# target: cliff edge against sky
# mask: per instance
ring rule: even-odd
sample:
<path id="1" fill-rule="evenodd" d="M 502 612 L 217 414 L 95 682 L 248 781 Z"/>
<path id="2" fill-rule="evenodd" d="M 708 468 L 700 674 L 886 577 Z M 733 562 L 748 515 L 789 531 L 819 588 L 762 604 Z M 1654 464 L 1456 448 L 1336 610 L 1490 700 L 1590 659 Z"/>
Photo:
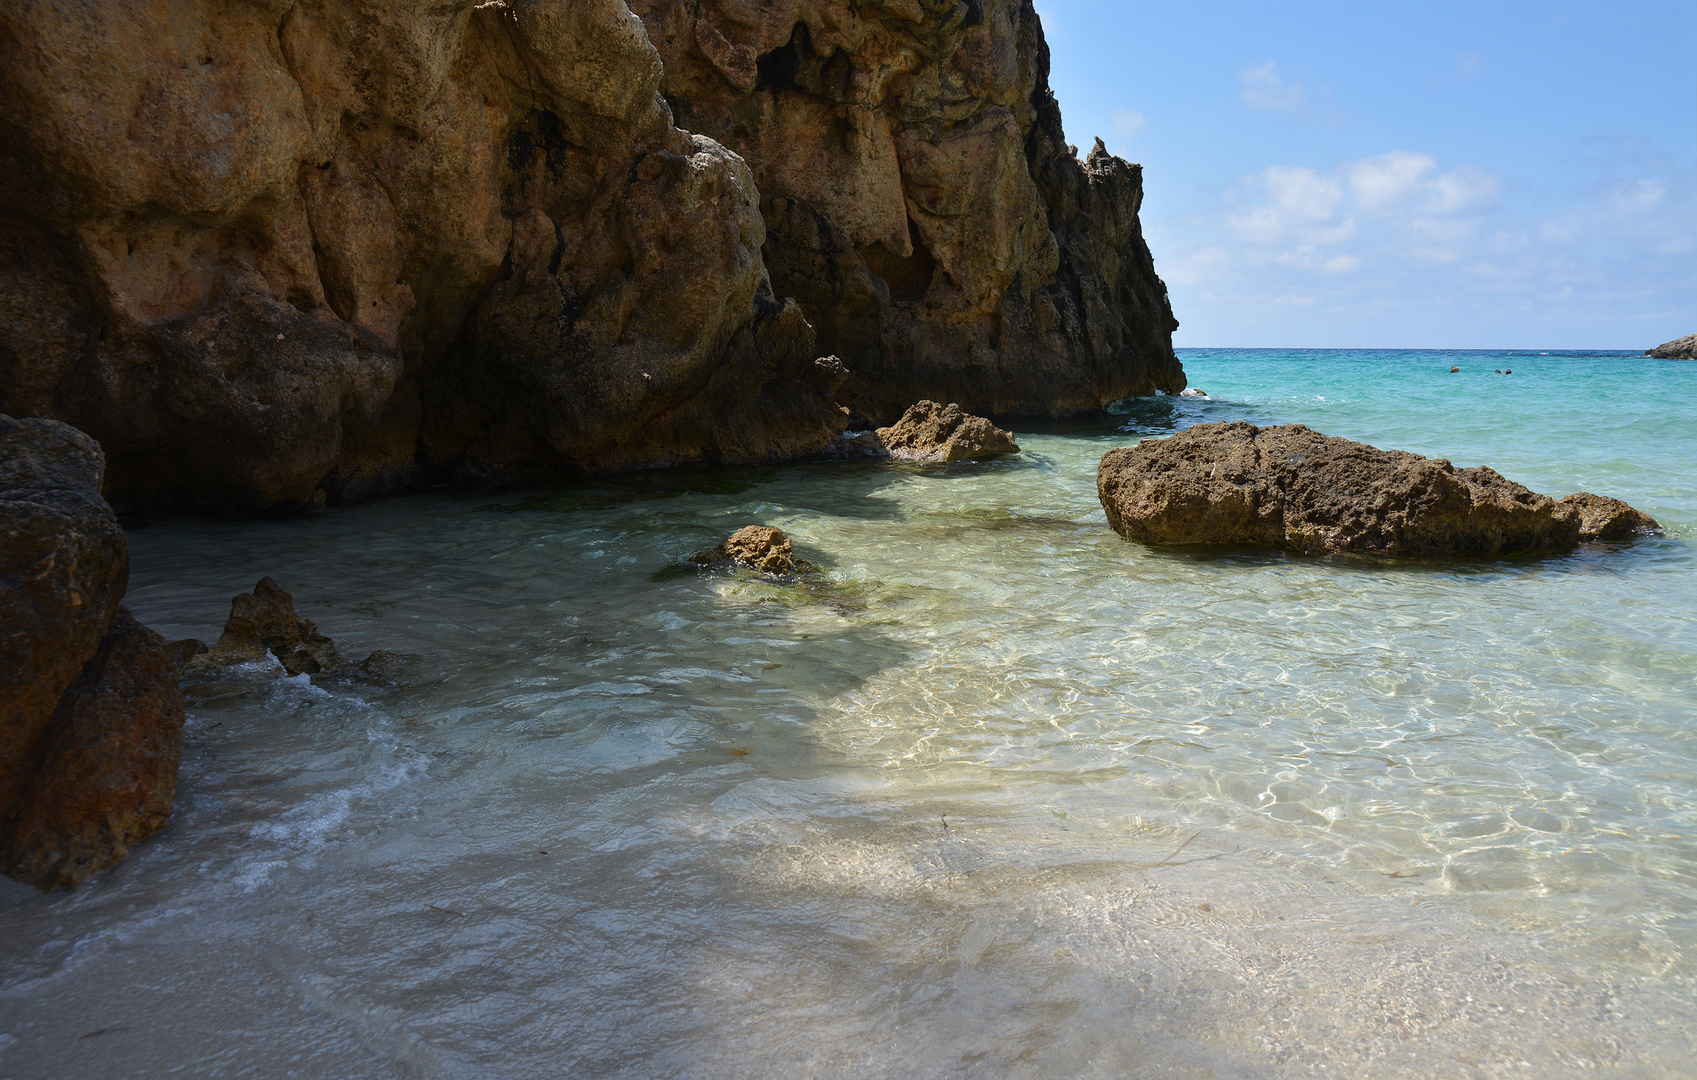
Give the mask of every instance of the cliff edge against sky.
<path id="1" fill-rule="evenodd" d="M 0 15 L 0 352 L 0 412 L 61 419 L 95 436 L 108 456 L 107 494 L 121 505 L 194 505 L 242 511 L 362 498 L 436 479 L 481 482 L 677 463 L 777 460 L 817 452 L 855 415 L 885 422 L 922 396 L 997 415 L 1090 412 L 1125 394 L 1182 389 L 1170 310 L 1137 225 L 1140 171 L 1100 150 L 1081 163 L 1064 143 L 1038 20 L 1027 0 L 712 3 L 606 0 L 390 5 L 349 1 L 105 0 L 92 5 L 7 4 Z"/>

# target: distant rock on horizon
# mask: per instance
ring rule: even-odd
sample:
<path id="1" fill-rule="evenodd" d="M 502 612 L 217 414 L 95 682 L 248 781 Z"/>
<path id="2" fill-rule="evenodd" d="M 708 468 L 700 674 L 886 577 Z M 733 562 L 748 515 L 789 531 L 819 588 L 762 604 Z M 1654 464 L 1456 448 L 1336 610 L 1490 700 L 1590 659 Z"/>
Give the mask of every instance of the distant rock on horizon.
<path id="1" fill-rule="evenodd" d="M 1653 358 L 1670 359 L 1697 359 L 1697 334 L 1691 334 L 1646 351 L 1645 355 Z"/>

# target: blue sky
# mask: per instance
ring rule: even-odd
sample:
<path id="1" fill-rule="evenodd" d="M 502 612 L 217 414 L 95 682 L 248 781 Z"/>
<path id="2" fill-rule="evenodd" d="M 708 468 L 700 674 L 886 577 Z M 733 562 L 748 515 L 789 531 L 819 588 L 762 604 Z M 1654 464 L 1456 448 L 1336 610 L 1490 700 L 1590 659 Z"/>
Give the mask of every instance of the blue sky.
<path id="1" fill-rule="evenodd" d="M 1697 329 L 1697 3 L 1572 4 L 1507 0 L 1345 3 L 1188 0 L 1181 4 L 1128 3 L 1123 0 L 1036 0 L 1053 52 L 1052 78 L 1071 140 L 1086 152 L 1094 136 L 1145 169 L 1144 227 L 1181 324 L 1178 347 L 1645 348 Z"/>

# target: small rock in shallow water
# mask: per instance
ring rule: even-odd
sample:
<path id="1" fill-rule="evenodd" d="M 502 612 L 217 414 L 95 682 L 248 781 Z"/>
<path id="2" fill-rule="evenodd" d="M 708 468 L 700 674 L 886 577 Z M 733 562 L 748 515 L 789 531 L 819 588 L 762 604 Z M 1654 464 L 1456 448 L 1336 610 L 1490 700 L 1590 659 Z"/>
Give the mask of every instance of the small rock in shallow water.
<path id="1" fill-rule="evenodd" d="M 330 638 L 320 633 L 314 624 L 297 616 L 293 606 L 292 596 L 267 576 L 257 583 L 252 593 L 239 595 L 232 599 L 231 614 L 220 640 L 210 651 L 192 658 L 187 667 L 192 673 L 261 660 L 269 653 L 277 658 L 289 676 L 331 673 L 341 668 L 344 663 Z"/>
<path id="2" fill-rule="evenodd" d="M 690 561 L 706 565 L 729 562 L 768 574 L 781 575 L 794 574 L 798 569 L 790 539 L 778 529 L 757 525 L 740 528 L 718 547 L 692 556 Z"/>
<path id="3" fill-rule="evenodd" d="M 1179 396 L 1190 398 L 1204 398 L 1208 396 L 1207 392 L 1203 389 L 1191 387 L 1184 390 Z"/>
<path id="4" fill-rule="evenodd" d="M 912 405 L 897 424 L 877 430 L 876 437 L 894 460 L 929 463 L 950 463 L 1020 452 L 1011 434 L 996 427 L 989 420 L 966 413 L 956 404 L 941 405 L 927 400 Z"/>
<path id="5" fill-rule="evenodd" d="M 371 654 L 354 669 L 354 676 L 362 681 L 391 686 L 399 685 L 408 681 L 418 663 L 419 657 L 399 654 L 386 650 L 378 650 Z"/>

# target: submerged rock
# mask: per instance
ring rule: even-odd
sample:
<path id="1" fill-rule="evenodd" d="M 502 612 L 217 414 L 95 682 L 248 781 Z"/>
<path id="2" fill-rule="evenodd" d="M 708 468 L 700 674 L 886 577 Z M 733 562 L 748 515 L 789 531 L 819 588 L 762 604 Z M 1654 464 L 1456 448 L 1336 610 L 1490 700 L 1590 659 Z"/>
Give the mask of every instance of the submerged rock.
<path id="1" fill-rule="evenodd" d="M 1697 334 L 1691 334 L 1646 351 L 1646 355 L 1653 358 L 1672 359 L 1697 359 Z"/>
<path id="2" fill-rule="evenodd" d="M 754 525 L 739 529 L 716 548 L 693 555 L 690 562 L 706 565 L 730 563 L 773 575 L 791 575 L 802 569 L 811 569 L 805 562 L 799 563 L 794 557 L 792 544 L 789 538 L 776 528 Z"/>
<path id="3" fill-rule="evenodd" d="M 958 404 L 941 405 L 931 401 L 921 401 L 908 408 L 897 425 L 878 429 L 875 436 L 891 458 L 901 461 L 936 463 L 951 463 L 1020 452 L 1011 434 L 996 427 L 988 420 L 963 412 Z"/>
<path id="4" fill-rule="evenodd" d="M 1107 452 L 1098 470 L 1099 496 L 1111 526 L 1124 537 L 1150 544 L 1237 543 L 1266 544 L 1313 552 L 1344 551 L 1432 556 L 1489 555 L 1569 547 L 1588 537 L 1655 524 L 1616 500 L 1577 495 L 1561 503 L 1512 482 L 1487 467 L 1457 469 L 1450 462 L 1321 435 L 1301 425 L 1259 428 L 1246 422 L 1198 425 L 1169 438 Z"/>
<path id="5" fill-rule="evenodd" d="M 56 420 L 0 418 L 0 871 L 45 888 L 70 885 L 121 860 L 129 846 L 169 820 L 183 710 L 163 642 L 118 607 L 128 584 L 129 556 L 123 532 L 101 494 L 106 459 L 96 441 Z"/>
<path id="6" fill-rule="evenodd" d="M 231 613 L 220 639 L 210 650 L 191 659 L 187 667 L 192 673 L 262 660 L 268 655 L 275 656 L 289 676 L 333 673 L 343 669 L 344 663 L 332 640 L 318 631 L 313 623 L 297 616 L 290 594 L 282 589 L 274 579 L 265 576 L 251 592 L 232 598 Z"/>

